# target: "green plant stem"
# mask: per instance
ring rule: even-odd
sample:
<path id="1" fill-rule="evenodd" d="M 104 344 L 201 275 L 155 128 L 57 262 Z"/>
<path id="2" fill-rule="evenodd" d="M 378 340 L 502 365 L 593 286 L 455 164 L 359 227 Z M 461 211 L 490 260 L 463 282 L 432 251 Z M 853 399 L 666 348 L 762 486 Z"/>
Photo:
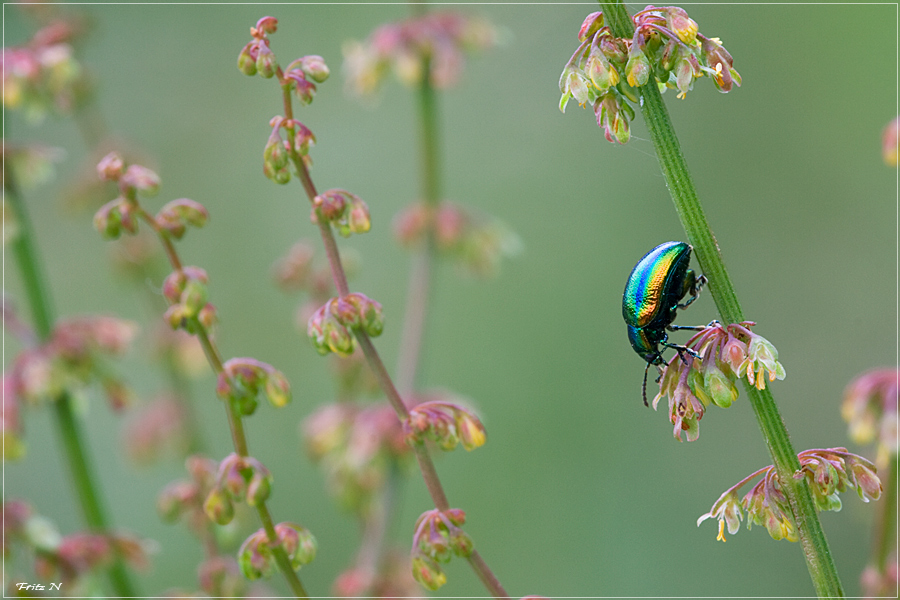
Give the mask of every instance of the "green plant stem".
<path id="1" fill-rule="evenodd" d="M 884 575 L 888 567 L 888 559 L 892 551 L 896 548 L 897 498 L 898 470 L 898 456 L 892 453 L 888 453 L 888 476 L 883 482 L 883 495 L 879 500 L 878 515 L 875 521 L 873 539 L 873 548 L 870 560 L 870 565 L 876 568 L 879 574 Z"/>
<path id="2" fill-rule="evenodd" d="M 704 274 L 708 278 L 710 291 L 723 321 L 734 324 L 745 319 L 714 236 L 707 222 L 679 143 L 657 84 L 652 81 L 641 88 L 642 99 L 641 108 L 675 207 Z M 793 475 L 799 468 L 799 461 L 770 389 L 759 390 L 745 382 L 745 391 L 756 416 L 784 492 L 790 504 L 799 537 L 816 592 L 821 597 L 842 597 L 844 592 L 806 480 L 794 480 Z M 606 21 L 615 36 L 631 39 L 634 32 L 633 23 L 621 1 L 606 0 L 600 2 Z"/>
<path id="3" fill-rule="evenodd" d="M 274 527 L 274 523 L 265 501 L 259 501 L 256 507 L 259 517 L 267 536 L 272 554 L 278 567 L 296 598 L 308 598 L 308 594 L 297 574 L 291 566 L 289 557 L 280 543 Z M 242 457 L 249 457 L 248 444 L 241 415 L 232 401 L 226 401 L 226 411 L 235 452 Z M 220 352 L 205 328 L 195 318 L 194 322 L 195 334 L 203 349 L 208 363 L 218 377 L 224 372 L 224 366 Z M 172 242 L 153 217 L 137 203 L 136 197 L 131 199 L 136 204 L 137 213 L 156 233 L 167 254 L 171 265 L 177 271 L 182 271 L 182 263 Z"/>
<path id="4" fill-rule="evenodd" d="M 397 386 L 405 394 L 415 390 L 418 382 L 420 360 L 424 343 L 426 321 L 431 290 L 431 282 L 435 259 L 435 246 L 433 222 L 441 196 L 441 185 L 437 97 L 429 76 L 430 70 L 430 57 L 423 57 L 422 76 L 418 92 L 421 170 L 421 197 L 433 226 L 426 227 L 423 245 L 414 256 L 408 285 L 407 304 L 402 331 L 397 371 Z M 421 3 L 414 3 L 415 12 L 424 12 Z"/>
<path id="5" fill-rule="evenodd" d="M 63 446 L 63 451 L 85 521 L 91 530 L 103 534 L 110 534 L 108 512 L 98 491 L 99 487 L 81 426 L 74 413 L 71 398 L 66 392 L 54 400 L 54 413 L 57 430 Z M 17 236 L 12 243 L 13 252 L 22 278 L 31 311 L 34 328 L 40 342 L 46 342 L 52 335 L 54 320 L 50 297 L 34 242 L 34 230 L 28 213 L 17 188 L 12 170 L 7 168 L 4 172 L 5 199 L 9 202 L 17 220 L 18 228 Z M 128 574 L 120 557 L 107 570 L 112 588 L 118 596 L 131 597 L 136 595 Z"/>

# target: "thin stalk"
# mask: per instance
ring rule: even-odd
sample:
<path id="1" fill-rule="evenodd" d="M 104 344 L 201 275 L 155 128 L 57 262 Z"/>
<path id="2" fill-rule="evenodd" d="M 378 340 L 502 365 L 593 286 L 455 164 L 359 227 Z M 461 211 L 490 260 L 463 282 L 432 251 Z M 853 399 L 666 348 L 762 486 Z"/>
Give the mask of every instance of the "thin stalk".
<path id="1" fill-rule="evenodd" d="M 707 222 L 678 140 L 656 82 L 652 81 L 641 88 L 642 112 L 657 152 L 658 158 L 677 212 L 702 269 L 709 281 L 709 289 L 723 321 L 734 324 L 744 320 L 743 313 L 714 236 Z M 770 389 L 759 390 L 745 382 L 744 387 L 770 453 L 782 488 L 789 501 L 813 585 L 819 597 L 843 597 L 844 592 L 805 477 L 797 481 L 792 476 L 799 468 L 799 461 Z M 633 23 L 620 0 L 600 0 L 604 15 L 615 36 L 629 38 L 635 33 Z"/>
<path id="2" fill-rule="evenodd" d="M 274 523 L 265 501 L 259 501 L 256 508 L 266 534 L 273 557 L 295 597 L 300 598 L 309 598 L 307 593 L 297 574 L 291 566 L 289 557 L 280 543 L 274 527 Z M 241 416 L 233 402 L 226 401 L 226 411 L 235 452 L 240 456 L 245 457 L 249 456 L 248 445 Z M 168 256 L 171 266 L 179 272 L 182 268 L 182 263 L 173 244 L 153 217 L 137 203 L 136 199 L 131 199 L 136 203 L 137 213 L 156 233 Z M 197 332 L 196 335 L 203 349 L 209 364 L 218 377 L 224 370 L 224 365 L 218 348 L 206 330 L 195 318 L 194 325 Z"/>
<path id="3" fill-rule="evenodd" d="M 419 374 L 419 366 L 423 348 L 435 255 L 434 227 L 427 227 L 422 247 L 414 258 L 408 286 L 407 303 L 402 331 L 397 371 L 397 385 L 405 394 L 415 390 Z M 418 94 L 421 168 L 421 199 L 425 206 L 430 219 L 434 219 L 441 196 L 441 184 L 437 96 L 430 79 L 430 57 L 426 56 L 422 59 L 422 80 L 419 85 Z M 420 3 L 413 3 L 415 12 L 423 13 L 424 9 Z"/>
<path id="4" fill-rule="evenodd" d="M 354 329 L 354 334 L 363 352 L 369 366 L 399 418 L 404 420 L 408 415 L 408 410 L 371 340 L 362 329 Z M 338 293 L 343 296 L 350 292 L 330 223 L 320 216 L 317 221 Z M 440 510 L 446 510 L 449 506 L 432 460 L 425 447 L 417 445 L 415 451 L 428 490 L 436 507 Z M 478 558 L 468 561 L 487 588 L 495 598 L 509 598 L 509 596 L 479 555 Z M 310 204 L 314 203 L 315 189 L 305 164 L 293 148 L 290 153 L 292 161 L 307 194 Z"/>
<path id="5" fill-rule="evenodd" d="M 65 392 L 53 402 L 55 420 L 68 468 L 85 521 L 90 529 L 100 534 L 109 534 L 111 530 L 107 510 L 103 503 L 92 462 L 81 426 L 74 413 L 70 396 Z M 32 316 L 35 331 L 41 343 L 47 341 L 52 334 L 54 319 L 48 288 L 34 242 L 34 231 L 29 215 L 18 191 L 11 169 L 4 169 L 5 198 L 9 202 L 18 222 L 18 233 L 12 244 L 16 262 L 21 274 Z M 107 572 L 112 588 L 117 596 L 130 597 L 137 595 L 121 560 L 118 556 Z"/>
<path id="6" fill-rule="evenodd" d="M 884 575 L 888 567 L 888 559 L 891 553 L 896 547 L 897 542 L 896 535 L 897 504 L 898 458 L 896 454 L 888 453 L 888 476 L 883 482 L 883 494 L 879 501 L 878 514 L 875 523 L 872 554 L 870 560 L 870 565 L 875 567 L 880 575 Z"/>

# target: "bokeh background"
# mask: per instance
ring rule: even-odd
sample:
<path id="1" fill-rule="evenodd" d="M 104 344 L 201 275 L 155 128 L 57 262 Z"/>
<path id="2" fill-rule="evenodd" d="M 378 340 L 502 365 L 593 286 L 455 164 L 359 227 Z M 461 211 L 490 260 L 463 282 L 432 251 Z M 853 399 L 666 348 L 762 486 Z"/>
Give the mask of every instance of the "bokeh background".
<path id="1" fill-rule="evenodd" d="M 475 281 L 445 264 L 437 274 L 424 363 L 424 382 L 470 396 L 485 421 L 490 439 L 481 450 L 441 455 L 437 464 L 452 505 L 466 510 L 475 544 L 513 596 L 805 596 L 813 593 L 799 544 L 773 541 L 761 527 L 717 543 L 715 522 L 695 523 L 725 488 L 770 461 L 751 409 L 743 396 L 729 411 L 710 407 L 695 443 L 677 443 L 665 413 L 643 408 L 639 395 L 643 364 L 628 345 L 619 307 L 624 282 L 636 261 L 655 244 L 684 237 L 640 116 L 628 146 L 608 144 L 589 113 L 573 103 L 560 115 L 557 77 L 575 46 L 581 20 L 597 5 L 493 5 L 456 7 L 488 18 L 505 32 L 503 45 L 470 60 L 460 84 L 440 97 L 446 197 L 501 217 L 521 238 L 525 250 L 490 281 Z M 364 258 L 352 287 L 383 302 L 388 326 L 377 344 L 391 368 L 397 355 L 410 260 L 392 239 L 390 219 L 417 196 L 416 107 L 410 91 L 391 81 L 374 106 L 364 106 L 343 91 L 341 44 L 409 13 L 406 5 L 106 5 L 77 6 L 95 26 L 80 55 L 97 77 L 97 106 L 113 132 L 150 156 L 164 183 L 153 208 L 172 198 L 189 197 L 205 203 L 213 216 L 206 230 L 189 233 L 179 247 L 186 262 L 207 268 L 220 318 L 219 339 L 225 356 L 253 356 L 283 369 L 292 383 L 296 400 L 282 411 L 263 404 L 247 424 L 251 450 L 276 476 L 271 507 L 276 519 L 300 521 L 318 536 L 320 556 L 300 573 L 310 592 L 326 596 L 336 575 L 351 563 L 359 538 L 356 524 L 326 496 L 323 475 L 303 453 L 297 424 L 335 393 L 325 363 L 292 324 L 297 301 L 272 285 L 271 265 L 297 238 L 316 238 L 299 185 L 277 186 L 262 176 L 261 159 L 270 117 L 282 111 L 275 83 L 241 75 L 234 66 L 252 24 L 266 13 L 280 19 L 273 50 L 284 60 L 312 52 L 324 56 L 334 75 L 298 115 L 318 136 L 312 175 L 319 188 L 344 187 L 362 196 L 372 209 L 373 231 L 342 242 Z M 850 444 L 838 410 L 846 383 L 867 368 L 897 364 L 897 171 L 882 164 L 881 130 L 897 113 L 897 5 L 685 5 L 704 33 L 722 38 L 743 78 L 743 87 L 723 96 L 702 79 L 684 101 L 665 96 L 690 167 L 746 314 L 778 349 L 788 377 L 772 386 L 797 450 Z M 59 315 L 105 312 L 145 322 L 141 294 L 110 271 L 109 246 L 92 229 L 90 212 L 74 212 L 62 206 L 67 184 L 89 158 L 73 121 L 53 117 L 36 127 L 7 112 L 5 136 L 10 141 L 41 141 L 67 151 L 56 180 L 26 193 Z M 120 422 L 97 397 L 84 421 L 115 524 L 159 543 L 151 570 L 140 577 L 140 588 L 151 597 L 170 587 L 193 588 L 200 547 L 182 527 L 161 524 L 154 510 L 156 493 L 185 472 L 175 458 L 138 470 L 121 451 Z M 28 499 L 66 534 L 83 528 L 48 410 L 26 413 L 28 456 L 4 467 L 4 497 Z M 847 591 L 854 595 L 868 554 L 873 509 L 849 492 L 842 511 L 821 516 Z M 232 451 L 211 373 L 193 386 L 214 458 Z M 432 506 L 415 470 L 403 489 L 392 537 L 408 546 L 415 517 Z M 463 561 L 456 559 L 438 596 L 483 596 L 483 589 Z M 147 397 L 162 384 L 138 347 L 120 370 Z M 34 25 L 8 4 L 3 18 L 6 44 L 21 43 Z M 706 295 L 679 319 L 701 325 L 718 316 Z M 4 264 L 6 294 L 20 301 L 22 285 L 9 257 Z M 5 365 L 12 361 L 17 343 L 6 337 Z"/>

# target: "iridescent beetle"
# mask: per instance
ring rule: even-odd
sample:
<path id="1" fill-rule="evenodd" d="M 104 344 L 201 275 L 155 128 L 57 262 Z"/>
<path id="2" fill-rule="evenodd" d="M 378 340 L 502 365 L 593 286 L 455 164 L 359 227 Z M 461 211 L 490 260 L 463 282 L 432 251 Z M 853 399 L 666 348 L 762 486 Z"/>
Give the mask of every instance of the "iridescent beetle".
<path id="1" fill-rule="evenodd" d="M 687 347 L 669 343 L 666 330 L 690 329 L 697 330 L 702 328 L 671 325 L 677 316 L 677 309 L 690 305 L 698 296 L 707 279 L 704 275 L 697 276 L 689 267 L 692 248 L 688 243 L 672 241 L 661 244 L 646 254 L 633 269 L 628 279 L 623 296 L 622 313 L 627 326 L 628 338 L 633 348 L 647 363 L 643 379 L 642 392 L 644 404 L 648 405 L 646 394 L 647 375 L 650 365 L 661 365 L 665 363 L 659 346 L 675 349 L 684 361 L 683 352 L 696 356 L 695 352 Z M 680 302 L 689 294 L 687 302 Z"/>

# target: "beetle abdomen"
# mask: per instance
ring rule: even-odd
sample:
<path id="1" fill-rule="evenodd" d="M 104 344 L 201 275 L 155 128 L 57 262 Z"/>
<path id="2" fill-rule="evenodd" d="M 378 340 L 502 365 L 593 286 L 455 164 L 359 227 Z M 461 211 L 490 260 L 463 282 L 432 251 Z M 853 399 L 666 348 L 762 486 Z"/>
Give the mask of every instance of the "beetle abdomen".
<path id="1" fill-rule="evenodd" d="M 691 246 L 683 242 L 667 242 L 656 247 L 646 254 L 633 269 L 628 279 L 624 293 L 622 310 L 624 319 L 628 325 L 638 328 L 650 326 L 659 320 L 666 321 L 663 327 L 671 322 L 670 313 L 683 295 L 683 285 L 690 259 Z"/>

